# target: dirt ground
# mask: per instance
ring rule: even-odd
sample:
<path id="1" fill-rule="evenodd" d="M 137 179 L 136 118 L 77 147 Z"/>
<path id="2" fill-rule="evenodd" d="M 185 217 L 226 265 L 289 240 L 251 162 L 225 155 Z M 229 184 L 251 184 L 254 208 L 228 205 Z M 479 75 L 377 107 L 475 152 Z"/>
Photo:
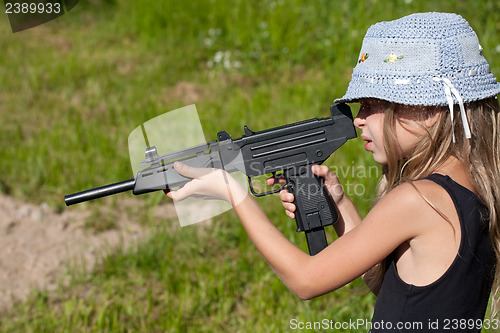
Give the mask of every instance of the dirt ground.
<path id="1" fill-rule="evenodd" d="M 117 216 L 115 211 L 113 216 L 118 222 L 114 228 L 100 233 L 93 233 L 84 226 L 91 213 L 85 210 L 68 208 L 59 214 L 52 211 L 47 204 L 37 205 L 28 204 L 19 202 L 7 196 L 0 194 L 0 311 L 10 309 L 14 300 L 22 300 L 26 298 L 32 288 L 38 288 L 44 290 L 55 290 L 70 265 L 84 267 L 89 271 L 98 259 L 117 246 L 131 246 L 148 235 L 148 229 L 143 227 L 135 220 L 122 211 Z M 180 82 L 175 86 L 166 90 L 166 97 L 181 98 L 186 105 L 197 102 L 203 95 L 203 89 L 193 83 L 185 82 Z M 176 218 L 174 204 L 162 204 L 155 209 L 154 215 L 160 218 Z M 125 198 L 125 205 L 136 205 L 137 201 L 128 203 Z"/>
<path id="2" fill-rule="evenodd" d="M 10 197 L 0 195 L 0 311 L 10 310 L 14 300 L 24 300 L 33 288 L 50 291 L 55 290 L 59 282 L 63 281 L 69 266 L 90 270 L 99 258 L 117 246 L 130 246 L 148 236 L 148 229 L 141 226 L 138 221 L 133 221 L 124 213 L 119 213 L 116 225 L 111 229 L 101 232 L 91 231 L 85 224 L 91 213 L 83 209 L 69 208 L 60 213 L 53 212 L 47 204 L 35 205 L 18 202 Z M 160 205 L 154 214 L 165 217 L 176 213 L 172 205 Z"/>

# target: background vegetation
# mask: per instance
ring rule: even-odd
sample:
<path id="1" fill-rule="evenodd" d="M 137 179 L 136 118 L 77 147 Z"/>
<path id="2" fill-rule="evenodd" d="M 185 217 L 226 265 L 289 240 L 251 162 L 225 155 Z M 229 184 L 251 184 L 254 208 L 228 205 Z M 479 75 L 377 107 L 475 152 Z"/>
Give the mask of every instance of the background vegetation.
<path id="1" fill-rule="evenodd" d="M 332 100 L 344 93 L 366 29 L 373 23 L 423 11 L 457 12 L 469 21 L 478 34 L 493 73 L 500 77 L 500 6 L 498 1 L 371 0 L 359 1 L 321 0 L 218 1 L 214 0 L 172 1 L 82 1 L 71 12 L 45 25 L 15 34 L 11 33 L 6 14 L 0 15 L 0 127 L 0 191 L 22 200 L 36 203 L 47 202 L 55 210 L 72 209 L 94 210 L 101 204 L 120 209 L 115 198 L 101 200 L 78 207 L 64 208 L 63 195 L 88 188 L 131 178 L 126 136 L 140 123 L 175 108 L 195 102 L 208 140 L 214 140 L 218 130 L 224 129 L 238 138 L 243 132 L 243 125 L 259 130 L 309 118 L 326 116 Z M 248 239 L 232 212 L 224 213 L 209 225 L 180 228 L 175 220 L 156 221 L 146 210 L 137 215 L 141 222 L 156 229 L 151 239 L 131 250 L 122 250 L 104 258 L 93 273 L 85 274 L 74 268 L 70 285 L 52 293 L 35 290 L 29 300 L 19 304 L 11 313 L 3 313 L 0 326 L 3 331 L 208 331 L 288 331 L 291 319 L 311 322 L 326 319 L 338 322 L 371 318 L 375 298 L 362 292 L 358 281 L 343 289 L 308 302 L 295 299 L 269 268 Z M 370 207 L 379 173 L 367 168 L 375 165 L 358 140 L 352 140 L 326 162 L 342 170 L 342 181 L 352 185 L 352 197 L 364 215 Z M 304 249 L 303 235 L 294 233 L 294 222 L 285 218 L 278 197 L 258 199 L 284 234 Z M 155 194 L 135 199 L 152 208 L 165 198 Z"/>

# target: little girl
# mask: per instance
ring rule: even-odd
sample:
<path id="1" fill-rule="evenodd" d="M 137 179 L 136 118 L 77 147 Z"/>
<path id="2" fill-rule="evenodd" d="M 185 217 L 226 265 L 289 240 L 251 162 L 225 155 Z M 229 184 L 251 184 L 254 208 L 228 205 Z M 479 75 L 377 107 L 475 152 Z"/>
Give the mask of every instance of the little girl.
<path id="1" fill-rule="evenodd" d="M 455 14 L 426 13 L 411 15 L 394 21 L 375 24 L 367 32 L 346 95 L 335 102 L 360 102 L 360 111 L 354 122 L 366 144 L 365 148 L 382 167 L 383 177 L 380 183 L 378 202 L 363 220 L 352 202 L 344 193 L 335 174 L 325 166 L 312 166 L 312 172 L 325 180 L 325 184 L 337 206 L 341 217 L 335 225 L 339 238 L 317 255 L 309 256 L 289 242 L 274 226 L 251 196 L 222 170 L 211 173 L 176 163 L 177 172 L 195 179 L 184 187 L 167 195 L 177 201 L 194 194 L 222 198 L 233 203 L 234 208 L 249 236 L 283 282 L 300 298 L 309 299 L 330 292 L 361 276 L 378 296 L 372 321 L 372 331 L 480 331 L 493 285 L 493 313 L 497 312 L 499 292 L 498 284 L 500 249 L 500 129 L 499 105 L 496 96 L 500 91 L 500 86 L 490 71 L 475 33 L 463 18 Z M 288 215 L 294 219 L 294 196 L 285 190 L 279 194 Z"/>

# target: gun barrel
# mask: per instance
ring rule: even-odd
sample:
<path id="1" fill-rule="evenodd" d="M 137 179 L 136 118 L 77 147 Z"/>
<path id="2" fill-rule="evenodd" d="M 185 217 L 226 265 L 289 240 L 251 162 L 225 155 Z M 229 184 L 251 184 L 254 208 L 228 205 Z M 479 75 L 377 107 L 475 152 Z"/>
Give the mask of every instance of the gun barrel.
<path id="1" fill-rule="evenodd" d="M 135 185 L 136 179 L 130 179 L 125 181 L 124 181 L 100 187 L 76 193 L 68 195 L 64 197 L 66 205 L 68 206 L 86 201 L 103 197 L 127 191 L 133 190 Z"/>

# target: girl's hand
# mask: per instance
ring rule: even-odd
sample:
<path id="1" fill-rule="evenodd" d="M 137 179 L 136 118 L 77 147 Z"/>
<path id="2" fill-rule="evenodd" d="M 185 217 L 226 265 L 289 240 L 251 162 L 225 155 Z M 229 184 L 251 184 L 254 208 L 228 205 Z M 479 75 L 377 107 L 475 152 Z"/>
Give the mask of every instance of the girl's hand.
<path id="1" fill-rule="evenodd" d="M 247 191 L 231 176 L 225 171 L 221 169 L 199 168 L 192 167 L 180 162 L 174 162 L 174 169 L 180 174 L 186 177 L 193 179 L 181 188 L 175 191 L 169 191 L 165 193 L 171 199 L 179 201 L 191 196 L 202 198 L 219 199 L 227 201 L 233 205 L 238 203 L 246 197 Z"/>
<path id="2" fill-rule="evenodd" d="M 324 185 L 327 189 L 336 205 L 343 199 L 345 194 L 339 181 L 335 173 L 326 166 L 322 165 L 312 165 L 312 171 L 315 175 L 324 179 Z M 280 191 L 279 195 L 285 210 L 287 216 L 293 219 L 295 218 L 295 214 L 296 206 L 293 204 L 294 200 L 294 195 L 285 189 Z M 266 180 L 268 185 L 274 185 L 274 178 L 270 178 Z M 282 184 L 286 182 L 285 178 L 279 178 L 278 182 Z"/>

